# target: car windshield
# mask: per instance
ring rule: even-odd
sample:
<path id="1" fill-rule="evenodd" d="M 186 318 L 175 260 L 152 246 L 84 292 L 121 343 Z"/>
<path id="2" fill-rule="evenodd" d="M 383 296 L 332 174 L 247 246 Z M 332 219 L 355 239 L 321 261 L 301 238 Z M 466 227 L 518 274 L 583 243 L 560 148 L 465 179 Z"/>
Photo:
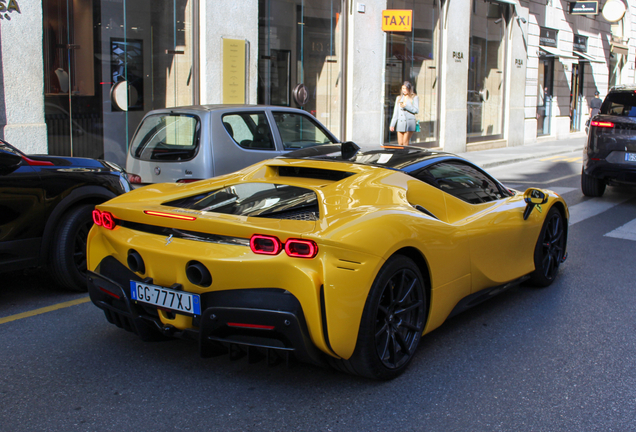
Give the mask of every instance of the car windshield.
<path id="1" fill-rule="evenodd" d="M 190 115 L 166 114 L 158 114 L 146 117 L 141 124 L 132 141 L 130 151 L 132 156 L 138 159 L 150 161 L 179 161 L 191 159 L 195 156 L 199 142 L 200 124 L 198 117 Z"/>
<path id="2" fill-rule="evenodd" d="M 610 92 L 605 99 L 602 105 L 600 113 L 603 114 L 628 117 L 636 117 L 636 92 L 616 92 L 614 93 Z"/>
<path id="3" fill-rule="evenodd" d="M 319 211 L 315 192 L 309 189 L 286 185 L 265 183 L 242 183 L 205 193 L 171 202 L 163 203 L 167 206 L 210 212 L 257 217 L 265 217 L 282 219 L 317 220 Z"/>

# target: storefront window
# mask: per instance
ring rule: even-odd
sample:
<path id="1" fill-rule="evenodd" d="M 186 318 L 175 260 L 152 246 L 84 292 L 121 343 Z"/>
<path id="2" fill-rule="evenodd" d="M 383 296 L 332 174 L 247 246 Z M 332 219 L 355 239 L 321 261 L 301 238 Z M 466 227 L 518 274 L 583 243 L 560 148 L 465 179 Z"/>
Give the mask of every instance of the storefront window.
<path id="1" fill-rule="evenodd" d="M 257 102 L 263 104 L 299 107 L 311 113 L 338 137 L 341 137 L 343 76 L 342 37 L 345 18 L 341 12 L 341 0 L 259 0 L 259 49 Z M 294 90 L 302 84 L 305 90 L 294 96 Z"/>
<path id="2" fill-rule="evenodd" d="M 419 112 L 416 116 L 420 126 L 420 131 L 414 133 L 409 143 L 427 147 L 436 147 L 438 137 L 438 36 L 438 0 L 388 0 L 386 9 L 400 9 L 413 10 L 413 30 L 409 33 L 403 33 L 391 32 L 387 34 L 385 110 L 384 142 L 389 143 L 397 143 L 396 132 L 390 132 L 389 127 L 397 97 L 404 81 L 410 81 L 419 99 Z"/>
<path id="3" fill-rule="evenodd" d="M 44 19 L 45 115 L 50 154 L 99 157 L 124 165 L 128 142 L 145 113 L 156 108 L 193 104 L 197 77 L 193 67 L 193 3 L 197 0 L 43 0 Z"/>
<path id="4" fill-rule="evenodd" d="M 505 29 L 505 13 L 508 6 L 497 3 L 485 2 L 478 0 L 474 0 L 470 31 L 470 46 L 468 80 L 467 115 L 467 136 L 469 142 L 502 137 L 504 95 Z"/>

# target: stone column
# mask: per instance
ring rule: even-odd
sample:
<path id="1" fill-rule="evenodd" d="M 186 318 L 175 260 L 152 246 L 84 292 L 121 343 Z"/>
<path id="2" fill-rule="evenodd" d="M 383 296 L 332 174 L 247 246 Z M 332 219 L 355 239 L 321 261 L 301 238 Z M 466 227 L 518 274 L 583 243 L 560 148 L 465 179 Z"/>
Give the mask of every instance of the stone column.
<path id="1" fill-rule="evenodd" d="M 20 0 L 9 0 L 1 3 L 3 7 L 0 14 L 0 138 L 4 139 L 26 153 L 33 154 L 37 153 L 44 154 L 48 152 L 46 125 L 44 120 L 43 67 L 42 22 L 43 12 L 41 2 Z"/>

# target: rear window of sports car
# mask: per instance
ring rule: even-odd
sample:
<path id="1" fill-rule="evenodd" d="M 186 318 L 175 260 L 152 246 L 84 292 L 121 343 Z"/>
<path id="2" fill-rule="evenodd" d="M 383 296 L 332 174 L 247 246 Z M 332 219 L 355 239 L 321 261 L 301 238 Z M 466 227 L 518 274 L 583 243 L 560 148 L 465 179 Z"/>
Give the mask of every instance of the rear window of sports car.
<path id="1" fill-rule="evenodd" d="M 308 220 L 317 220 L 319 216 L 319 209 L 315 192 L 309 189 L 287 185 L 264 183 L 242 183 L 174 201 L 163 203 L 167 206 L 210 212 L 256 217 L 263 217 L 281 219 Z"/>
<path id="2" fill-rule="evenodd" d="M 200 138 L 200 122 L 198 117 L 191 115 L 167 114 L 158 114 L 146 117 L 143 121 L 136 133 L 131 144 L 130 152 L 133 157 L 147 161 L 180 161 L 192 159 L 196 155 Z"/>

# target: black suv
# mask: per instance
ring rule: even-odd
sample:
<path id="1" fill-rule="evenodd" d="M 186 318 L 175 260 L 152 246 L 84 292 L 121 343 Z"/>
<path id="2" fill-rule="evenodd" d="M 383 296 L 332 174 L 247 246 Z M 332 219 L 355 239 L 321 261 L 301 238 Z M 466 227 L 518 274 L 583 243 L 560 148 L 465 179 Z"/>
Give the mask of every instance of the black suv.
<path id="1" fill-rule="evenodd" d="M 105 161 L 81 158 L 40 155 L 26 155 L 4 141 L 0 139 L 0 272 L 11 271 L 29 267 L 47 266 L 57 283 L 67 288 L 78 291 L 86 291 L 86 242 L 88 233 L 93 224 L 92 213 L 94 206 L 130 190 L 126 174 L 120 167 Z"/>
<path id="2" fill-rule="evenodd" d="M 604 100 L 599 113 L 591 119 L 589 127 L 588 138 L 583 157 L 583 168 L 581 178 L 581 188 L 584 195 L 594 197 L 602 196 L 607 185 L 623 183 L 628 184 L 636 184 L 636 86 L 622 86 L 612 88 Z"/>

